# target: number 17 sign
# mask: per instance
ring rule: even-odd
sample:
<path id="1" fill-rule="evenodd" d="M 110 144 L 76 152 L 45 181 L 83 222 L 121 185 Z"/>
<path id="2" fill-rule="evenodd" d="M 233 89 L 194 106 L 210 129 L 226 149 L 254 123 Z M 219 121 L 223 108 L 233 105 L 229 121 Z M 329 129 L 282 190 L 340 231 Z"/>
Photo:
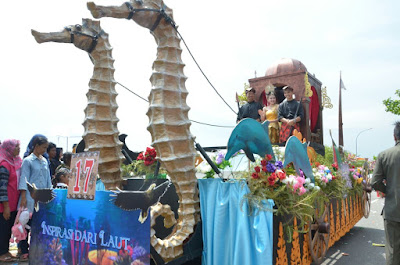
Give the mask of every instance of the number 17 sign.
<path id="1" fill-rule="evenodd" d="M 95 200 L 95 192 L 97 176 L 98 169 L 99 151 L 94 152 L 84 152 L 80 153 L 72 154 L 71 163 L 71 178 L 69 182 L 67 198 L 72 199 Z"/>

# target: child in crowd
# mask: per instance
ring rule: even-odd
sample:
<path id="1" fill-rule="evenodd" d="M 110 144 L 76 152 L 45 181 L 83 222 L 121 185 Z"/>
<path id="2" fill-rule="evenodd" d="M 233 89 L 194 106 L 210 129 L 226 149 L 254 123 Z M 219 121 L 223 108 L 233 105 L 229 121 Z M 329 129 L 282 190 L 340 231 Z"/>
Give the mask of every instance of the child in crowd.
<path id="1" fill-rule="evenodd" d="M 32 145 L 31 154 L 26 157 L 22 162 L 21 173 L 18 184 L 18 189 L 20 190 L 19 207 L 22 208 L 28 208 L 30 213 L 34 213 L 34 203 L 35 203 L 28 190 L 27 181 L 32 184 L 35 184 L 37 188 L 42 189 L 48 188 L 52 188 L 49 166 L 48 162 L 44 156 L 49 144 L 47 138 L 43 136 L 38 136 L 33 140 Z M 29 251 L 28 237 L 27 239 L 19 242 L 19 247 L 21 248 L 21 252 L 20 261 L 28 261 Z M 30 225 L 30 220 L 27 224 Z M 29 229 L 28 232 L 27 230 L 29 237 Z"/>
<path id="2" fill-rule="evenodd" d="M 53 181 L 53 187 L 57 189 L 68 189 L 69 180 L 70 176 L 70 170 L 66 168 L 59 168 L 56 172 Z"/>

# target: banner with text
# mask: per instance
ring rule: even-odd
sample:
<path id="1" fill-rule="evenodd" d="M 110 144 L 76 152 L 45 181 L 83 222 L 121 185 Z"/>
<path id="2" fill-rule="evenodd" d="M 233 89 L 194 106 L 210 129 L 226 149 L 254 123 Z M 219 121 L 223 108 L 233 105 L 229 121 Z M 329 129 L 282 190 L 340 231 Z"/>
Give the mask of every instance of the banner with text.
<path id="1" fill-rule="evenodd" d="M 124 264 L 136 264 L 145 265 L 150 264 L 150 217 L 143 224 L 138 221 L 140 210 L 134 211 L 124 211 L 113 204 L 110 200 L 110 191 L 96 191 L 96 197 L 95 201 L 67 199 L 67 190 L 55 190 L 56 198 L 48 204 L 40 204 L 40 210 L 33 215 L 32 222 L 32 234 L 30 248 L 30 265 L 55 264 L 65 265 L 92 264 L 101 265 Z"/>

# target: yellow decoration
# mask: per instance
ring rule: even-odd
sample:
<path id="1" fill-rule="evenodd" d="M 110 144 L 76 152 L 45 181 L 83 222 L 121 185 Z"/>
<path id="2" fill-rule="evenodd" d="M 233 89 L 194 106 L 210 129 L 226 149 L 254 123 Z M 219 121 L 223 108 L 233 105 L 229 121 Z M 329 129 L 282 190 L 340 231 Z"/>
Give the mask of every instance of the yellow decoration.
<path id="1" fill-rule="evenodd" d="M 302 264 L 301 257 L 299 241 L 299 236 L 297 226 L 297 220 L 298 219 L 294 218 L 293 225 L 293 237 L 291 253 L 291 257 L 290 264 L 293 265 L 300 265 Z"/>
<path id="2" fill-rule="evenodd" d="M 309 146 L 307 146 L 307 153 L 310 163 L 314 163 L 316 161 L 317 155 L 315 149 Z M 302 143 L 305 143 L 307 139 L 303 138 L 301 131 L 300 133 L 297 129 L 294 129 L 292 135 L 299 139 Z"/>
<path id="3" fill-rule="evenodd" d="M 195 160 L 195 167 L 196 167 L 202 163 L 203 161 L 202 157 L 198 154 L 197 153 Z"/>
<path id="4" fill-rule="evenodd" d="M 337 242 L 340 238 L 340 212 L 339 203 L 337 200 L 336 205 L 336 215 L 335 232 L 335 242 Z"/>
<path id="5" fill-rule="evenodd" d="M 345 209 L 344 200 L 341 200 L 341 212 L 340 210 L 341 214 L 340 227 L 340 234 L 339 232 L 340 237 L 344 236 L 346 234 L 346 230 L 345 223 L 346 225 L 345 216 Z"/>
<path id="6" fill-rule="evenodd" d="M 288 265 L 288 262 L 286 250 L 286 241 L 284 240 L 283 227 L 282 223 L 280 221 L 279 226 L 279 234 L 277 246 L 277 256 L 275 265 Z"/>
<path id="7" fill-rule="evenodd" d="M 327 89 L 326 86 L 321 89 L 322 101 L 321 107 L 324 108 L 332 109 L 333 107 L 332 102 L 331 104 L 331 99 L 329 97 L 327 93 Z"/>
<path id="8" fill-rule="evenodd" d="M 243 94 L 238 95 L 239 105 L 241 106 L 245 104 L 247 102 L 246 89 L 250 87 L 250 85 L 246 83 L 244 83 L 244 89 L 242 93 Z"/>
<path id="9" fill-rule="evenodd" d="M 346 233 L 350 231 L 351 228 L 350 223 L 350 215 L 349 211 L 348 198 L 345 199 L 345 204 L 346 210 L 345 208 L 346 217 L 345 215 L 346 227 Z"/>
<path id="10" fill-rule="evenodd" d="M 305 97 L 312 97 L 313 95 L 313 91 L 311 90 L 311 86 L 308 79 L 308 73 L 307 71 L 304 78 L 305 86 Z"/>
<path id="11" fill-rule="evenodd" d="M 307 146 L 307 152 L 310 162 L 310 163 L 314 163 L 316 161 L 317 155 L 317 154 L 314 148 L 310 146 Z"/>
<path id="12" fill-rule="evenodd" d="M 336 231 L 335 230 L 334 216 L 333 207 L 331 203 L 330 205 L 330 234 L 328 248 L 329 248 L 334 245 L 335 241 L 335 235 Z"/>
<path id="13" fill-rule="evenodd" d="M 114 261 L 108 257 L 117 257 L 117 252 L 105 249 L 101 249 L 99 250 L 93 250 L 88 253 L 88 257 L 91 262 L 95 264 L 108 265 L 113 265 Z"/>
<path id="14" fill-rule="evenodd" d="M 265 87 L 265 94 L 268 95 L 268 93 L 273 92 L 275 91 L 275 87 L 273 85 L 269 84 Z"/>
<path id="15" fill-rule="evenodd" d="M 311 254 L 310 255 L 309 237 L 309 233 L 304 233 L 303 240 L 303 246 L 302 261 L 302 265 L 310 265 L 312 261 Z M 308 230 L 308 226 L 306 225 L 305 224 L 304 230 Z"/>
<path id="16" fill-rule="evenodd" d="M 349 203 L 350 219 L 350 226 L 353 227 L 355 223 L 355 221 L 353 209 L 353 205 L 352 201 L 353 201 L 351 197 L 349 199 Z"/>

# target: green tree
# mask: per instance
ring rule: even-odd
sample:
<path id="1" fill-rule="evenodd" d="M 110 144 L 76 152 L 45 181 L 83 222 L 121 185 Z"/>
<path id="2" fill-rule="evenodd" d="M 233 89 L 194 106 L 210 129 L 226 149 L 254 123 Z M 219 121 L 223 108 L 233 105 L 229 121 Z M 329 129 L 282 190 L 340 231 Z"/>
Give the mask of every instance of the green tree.
<path id="1" fill-rule="evenodd" d="M 394 100 L 390 98 L 383 100 L 383 104 L 385 105 L 386 109 L 385 111 L 388 112 L 390 112 L 396 115 L 400 115 L 400 100 Z M 397 89 L 395 93 L 399 98 L 400 96 L 400 89 Z"/>

